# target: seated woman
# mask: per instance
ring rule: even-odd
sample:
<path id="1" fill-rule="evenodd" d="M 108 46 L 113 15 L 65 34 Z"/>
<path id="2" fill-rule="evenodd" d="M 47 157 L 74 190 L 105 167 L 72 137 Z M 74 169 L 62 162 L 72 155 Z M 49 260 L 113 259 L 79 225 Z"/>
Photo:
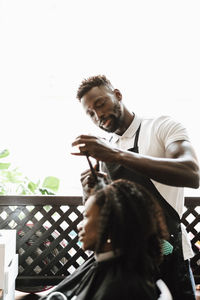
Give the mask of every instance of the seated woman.
<path id="1" fill-rule="evenodd" d="M 169 291 L 164 282 L 156 279 L 157 269 L 162 259 L 162 241 L 168 237 L 161 210 L 154 198 L 141 186 L 126 180 L 121 179 L 112 182 L 101 189 L 89 197 L 85 204 L 84 217 L 82 222 L 79 226 L 79 238 L 82 243 L 83 250 L 93 250 L 95 255 L 91 257 L 72 274 L 65 279 L 48 295 L 40 299 L 42 300 L 112 300 L 135 300 L 153 300 L 162 299 L 170 300 L 172 299 Z"/>

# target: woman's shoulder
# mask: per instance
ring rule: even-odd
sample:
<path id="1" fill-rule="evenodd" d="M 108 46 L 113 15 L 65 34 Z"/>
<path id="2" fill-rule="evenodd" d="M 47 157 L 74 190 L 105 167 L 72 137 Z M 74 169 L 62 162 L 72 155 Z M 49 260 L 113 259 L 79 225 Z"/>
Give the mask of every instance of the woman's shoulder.
<path id="1" fill-rule="evenodd" d="M 158 289 L 156 284 L 142 278 L 132 270 L 132 271 L 121 268 L 120 264 L 115 260 L 111 260 L 101 264 L 99 275 L 94 283 L 95 290 L 92 299 L 97 300 L 101 299 L 102 300 L 112 299 L 119 300 L 124 299 L 129 300 L 138 299 L 153 300 L 157 300 L 159 295 Z"/>

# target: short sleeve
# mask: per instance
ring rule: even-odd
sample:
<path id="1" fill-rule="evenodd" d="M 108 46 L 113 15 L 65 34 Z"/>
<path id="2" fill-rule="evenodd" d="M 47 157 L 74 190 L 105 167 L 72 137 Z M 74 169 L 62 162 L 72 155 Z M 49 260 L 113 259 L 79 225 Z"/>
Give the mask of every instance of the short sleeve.
<path id="1" fill-rule="evenodd" d="M 157 119 L 157 137 L 164 145 L 165 149 L 173 142 L 183 140 L 189 141 L 189 137 L 186 129 L 181 123 L 168 116 L 163 116 Z"/>

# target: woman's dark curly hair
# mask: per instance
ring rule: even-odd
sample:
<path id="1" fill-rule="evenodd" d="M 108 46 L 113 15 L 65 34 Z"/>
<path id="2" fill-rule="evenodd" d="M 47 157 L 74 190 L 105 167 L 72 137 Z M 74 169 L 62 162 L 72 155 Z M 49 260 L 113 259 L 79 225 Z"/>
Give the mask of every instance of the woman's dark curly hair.
<path id="1" fill-rule="evenodd" d="M 105 75 L 96 75 L 98 76 L 94 76 L 87 78 L 89 79 L 84 79 L 78 89 L 77 93 L 77 97 L 79 100 L 80 101 L 83 96 L 91 89 L 94 87 L 102 86 L 106 86 L 110 91 L 113 91 L 113 88 L 110 81 L 107 79 Z"/>
<path id="2" fill-rule="evenodd" d="M 120 249 L 121 252 L 124 256 L 130 268 L 134 268 L 138 273 L 146 275 L 153 271 L 160 263 L 162 260 L 162 240 L 168 238 L 168 234 L 161 208 L 154 198 L 144 187 L 124 179 L 118 179 L 95 193 L 95 202 L 100 208 L 100 214 L 98 238 L 98 242 L 96 246 L 96 253 L 100 253 L 108 238 L 110 239 L 114 250 Z"/>

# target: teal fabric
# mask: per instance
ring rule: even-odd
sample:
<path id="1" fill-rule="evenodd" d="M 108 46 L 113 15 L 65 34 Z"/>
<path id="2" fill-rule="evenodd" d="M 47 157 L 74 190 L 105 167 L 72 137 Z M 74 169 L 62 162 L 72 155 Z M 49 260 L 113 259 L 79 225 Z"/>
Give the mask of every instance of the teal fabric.
<path id="1" fill-rule="evenodd" d="M 163 254 L 166 255 L 168 255 L 172 253 L 173 251 L 173 246 L 168 241 L 164 240 L 163 241 L 162 246 L 163 250 Z"/>

